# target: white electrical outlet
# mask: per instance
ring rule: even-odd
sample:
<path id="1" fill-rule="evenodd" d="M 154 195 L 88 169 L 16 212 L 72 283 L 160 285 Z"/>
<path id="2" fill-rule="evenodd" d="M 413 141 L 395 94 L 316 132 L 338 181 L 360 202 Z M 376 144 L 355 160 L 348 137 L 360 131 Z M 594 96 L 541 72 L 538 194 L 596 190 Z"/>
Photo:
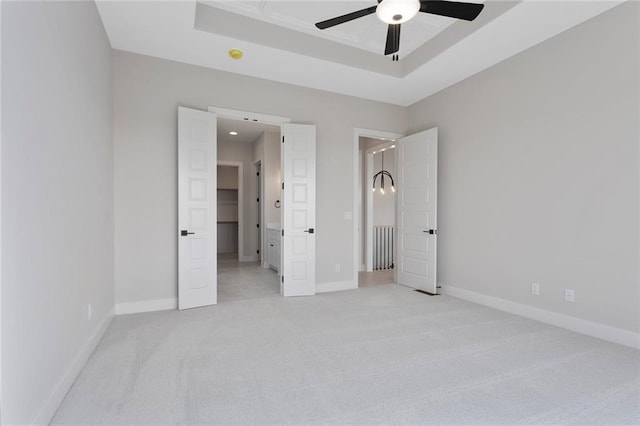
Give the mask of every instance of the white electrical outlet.
<path id="1" fill-rule="evenodd" d="M 567 302 L 571 302 L 572 304 L 575 300 L 575 293 L 573 289 L 565 289 L 564 292 L 564 300 Z"/>
<path id="2" fill-rule="evenodd" d="M 350 211 L 345 211 L 344 214 L 344 219 L 347 220 L 352 220 L 353 218 L 352 212 Z"/>
<path id="3" fill-rule="evenodd" d="M 531 294 L 536 295 L 540 295 L 540 284 L 538 283 L 532 282 L 531 285 Z"/>
<path id="4" fill-rule="evenodd" d="M 335 263 L 335 272 L 340 272 L 341 270 L 341 264 L 337 263 L 336 265 Z"/>
<path id="5" fill-rule="evenodd" d="M 87 309 L 87 318 L 89 321 L 92 317 L 92 305 L 90 304 L 88 304 Z"/>

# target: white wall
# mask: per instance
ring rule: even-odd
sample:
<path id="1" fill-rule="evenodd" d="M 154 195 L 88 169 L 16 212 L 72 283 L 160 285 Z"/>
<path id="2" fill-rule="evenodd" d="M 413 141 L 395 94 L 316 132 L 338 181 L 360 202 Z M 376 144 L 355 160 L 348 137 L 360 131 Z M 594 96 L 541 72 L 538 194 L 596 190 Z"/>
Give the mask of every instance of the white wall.
<path id="1" fill-rule="evenodd" d="M 639 80 L 639 57 L 638 2 L 629 2 L 410 107 L 409 114 L 410 133 L 437 126 L 439 131 L 438 281 L 447 285 L 634 332 L 640 331 L 638 258 Z M 575 303 L 563 302 L 563 288 L 575 289 Z M 529 293 L 531 281 L 541 284 L 541 296 L 534 296 Z"/>
<path id="2" fill-rule="evenodd" d="M 400 132 L 406 129 L 406 108 L 218 71 L 117 51 L 114 55 L 114 109 L 116 252 L 116 298 L 118 303 L 175 298 L 177 293 L 176 134 L 176 112 L 178 104 L 204 110 L 210 105 L 283 116 L 300 123 L 313 123 L 317 125 L 317 279 L 319 283 L 350 281 L 353 277 L 353 220 L 344 220 L 344 212 L 353 210 L 353 133 L 355 127 Z M 334 272 L 336 262 L 342 265 L 341 273 Z"/>
<path id="3" fill-rule="evenodd" d="M 2 362 L 2 424 L 47 423 L 111 318 L 114 301 L 113 288 L 113 185 L 111 50 L 94 2 L 2 2 Z M 87 304 L 92 304 L 92 318 L 88 319 Z"/>

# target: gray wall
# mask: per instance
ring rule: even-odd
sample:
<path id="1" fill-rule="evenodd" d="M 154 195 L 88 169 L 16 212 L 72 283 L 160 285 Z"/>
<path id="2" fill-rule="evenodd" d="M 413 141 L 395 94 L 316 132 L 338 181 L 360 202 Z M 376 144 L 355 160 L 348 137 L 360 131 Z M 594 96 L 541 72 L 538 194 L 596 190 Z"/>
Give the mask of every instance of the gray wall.
<path id="1" fill-rule="evenodd" d="M 638 2 L 629 2 L 408 108 L 410 133 L 437 126 L 439 130 L 438 281 L 444 284 L 628 330 L 639 332 L 638 229 L 639 57 Z M 575 304 L 563 302 L 563 288 L 575 289 Z M 539 282 L 542 294 L 537 297 L 529 293 L 530 282 Z"/>
<path id="2" fill-rule="evenodd" d="M 264 135 L 264 155 L 263 160 L 264 182 L 264 201 L 263 206 L 265 213 L 265 227 L 270 223 L 280 223 L 281 219 L 281 210 L 275 206 L 276 201 L 281 199 L 281 184 L 282 180 L 281 173 L 281 150 L 280 133 L 266 132 Z"/>
<path id="3" fill-rule="evenodd" d="M 217 189 L 238 189 L 239 180 L 238 177 L 238 171 L 237 167 L 233 166 L 217 166 Z M 221 159 L 217 159 L 220 161 Z"/>
<path id="4" fill-rule="evenodd" d="M 260 161 L 264 190 L 262 195 L 261 206 L 263 210 L 263 216 L 264 222 L 261 229 L 261 239 L 262 243 L 260 249 L 262 254 L 261 260 L 266 263 L 267 243 L 266 239 L 267 229 L 270 224 L 280 224 L 281 219 L 280 214 L 281 210 L 276 207 L 276 201 L 281 199 L 281 143 L 280 141 L 281 133 L 275 125 L 272 131 L 266 131 L 253 143 L 254 157 L 254 162 Z M 257 210 L 256 212 L 256 223 L 260 223 Z"/>
<path id="5" fill-rule="evenodd" d="M 2 390 L 2 424 L 46 423 L 61 400 L 110 316 L 113 306 L 113 198 L 111 50 L 94 2 L 2 2 Z M 93 317 L 88 321 L 87 304 L 92 304 Z"/>
<path id="6" fill-rule="evenodd" d="M 210 105 L 283 116 L 299 123 L 313 123 L 317 125 L 317 279 L 318 283 L 348 281 L 353 279 L 353 220 L 344 220 L 344 211 L 353 211 L 353 143 L 354 127 L 400 132 L 406 129 L 406 108 L 218 71 L 117 51 L 113 54 L 114 68 L 114 105 L 116 296 L 117 303 L 174 298 L 177 294 L 177 229 L 176 112 L 179 105 L 205 110 Z M 334 272 L 335 263 L 342 263 L 341 273 Z"/>

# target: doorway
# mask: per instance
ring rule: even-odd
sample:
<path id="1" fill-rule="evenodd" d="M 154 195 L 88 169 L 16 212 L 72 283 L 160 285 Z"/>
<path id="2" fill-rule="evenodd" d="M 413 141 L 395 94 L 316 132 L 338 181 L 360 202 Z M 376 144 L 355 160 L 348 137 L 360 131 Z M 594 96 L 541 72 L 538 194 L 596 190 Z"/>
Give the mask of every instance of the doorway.
<path id="1" fill-rule="evenodd" d="M 217 170 L 217 186 L 216 190 L 217 208 L 217 250 L 218 264 L 222 259 L 227 261 L 232 260 L 240 260 L 240 255 L 243 251 L 243 241 L 242 234 L 244 229 L 243 218 L 243 205 L 244 194 L 242 182 L 242 163 L 225 161 L 218 161 Z"/>
<path id="2" fill-rule="evenodd" d="M 242 194 L 238 193 L 238 252 L 235 266 L 267 269 L 262 266 L 271 266 L 277 277 L 278 294 L 286 296 L 314 295 L 316 291 L 315 270 L 315 167 L 316 126 L 312 124 L 291 124 L 287 118 L 214 107 L 209 107 L 207 112 L 178 106 L 179 131 L 178 136 L 179 159 L 178 170 L 178 220 L 179 236 L 183 237 L 178 245 L 179 271 L 178 283 L 179 309 L 184 309 L 215 304 L 226 274 L 217 274 L 217 184 L 216 161 L 242 163 L 242 169 L 238 173 Z M 242 130 L 224 128 L 231 121 L 233 126 L 269 126 L 278 132 L 261 132 L 259 137 L 246 139 L 253 142 L 243 145 L 237 142 L 249 127 Z M 276 233 L 280 248 L 279 255 L 272 250 L 275 258 L 261 264 L 260 257 L 264 259 L 265 231 Z M 268 154 L 276 151 L 267 148 L 267 133 L 276 137 L 271 139 L 278 146 L 275 163 L 280 170 L 276 179 L 268 178 L 267 166 Z M 250 177 L 258 160 L 264 175 L 263 198 L 257 198 L 259 181 Z M 232 285 L 234 280 L 227 275 L 228 288 L 242 292 L 241 299 L 260 297 L 253 294 L 249 295 Z M 269 222 L 267 213 L 270 205 L 278 210 L 275 222 Z M 262 230 L 260 234 L 245 229 L 250 222 Z M 244 275 L 241 283 L 248 284 L 258 281 Z M 268 201 L 271 186 L 275 195 L 273 205 Z M 200 300 L 198 294 L 206 294 L 207 298 Z M 257 224 L 255 217 L 262 216 Z M 258 208 L 263 213 L 256 215 Z M 262 153 L 264 158 L 256 160 Z"/>
<path id="3" fill-rule="evenodd" d="M 394 275 L 397 238 L 396 227 L 396 187 L 395 180 L 397 167 L 395 141 L 390 141 L 373 138 L 361 137 L 359 146 L 363 156 L 362 190 L 363 198 L 363 233 L 361 243 L 361 267 L 358 276 L 358 286 L 362 287 L 393 283 L 396 281 Z"/>
<path id="4" fill-rule="evenodd" d="M 403 136 L 399 133 L 382 131 L 369 129 L 355 128 L 354 131 L 353 155 L 354 161 L 354 208 L 353 206 L 354 216 L 353 238 L 354 244 L 354 261 L 353 268 L 354 274 L 353 278 L 354 288 L 360 287 L 360 277 L 367 273 L 366 268 L 366 240 L 367 236 L 366 229 L 366 201 L 367 191 L 372 192 L 372 181 L 367 180 L 366 156 L 365 151 L 373 146 L 388 143 L 392 143 Z M 371 180 L 373 177 L 373 168 L 371 168 Z M 367 277 L 363 277 L 363 284 Z M 370 146 L 367 140 L 372 141 Z M 365 181 L 371 182 L 366 184 Z"/>
<path id="5" fill-rule="evenodd" d="M 261 176 L 276 169 L 275 174 L 279 175 L 280 164 L 279 152 L 274 156 L 265 159 L 265 148 L 273 150 L 274 146 L 279 149 L 280 127 L 248 120 L 237 120 L 226 118 L 218 118 L 217 132 L 218 180 L 218 240 L 217 260 L 218 264 L 218 299 L 220 303 L 268 297 L 280 295 L 277 269 L 264 269 L 261 261 L 263 254 L 263 230 L 268 227 L 264 220 L 264 212 L 269 212 L 264 207 L 265 196 Z M 279 191 L 279 182 L 273 182 L 270 189 Z"/>

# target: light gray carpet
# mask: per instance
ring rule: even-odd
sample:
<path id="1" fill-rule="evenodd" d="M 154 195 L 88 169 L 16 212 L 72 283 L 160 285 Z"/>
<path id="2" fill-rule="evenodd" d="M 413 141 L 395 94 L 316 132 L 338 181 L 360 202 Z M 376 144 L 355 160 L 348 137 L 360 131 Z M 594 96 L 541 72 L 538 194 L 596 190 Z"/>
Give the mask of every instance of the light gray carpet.
<path id="1" fill-rule="evenodd" d="M 300 298 L 282 298 L 278 296 L 227 303 L 200 309 L 120 316 L 115 319 L 53 419 L 56 424 L 507 424 L 640 424 L 640 352 L 445 296 L 429 297 L 394 284 Z"/>

